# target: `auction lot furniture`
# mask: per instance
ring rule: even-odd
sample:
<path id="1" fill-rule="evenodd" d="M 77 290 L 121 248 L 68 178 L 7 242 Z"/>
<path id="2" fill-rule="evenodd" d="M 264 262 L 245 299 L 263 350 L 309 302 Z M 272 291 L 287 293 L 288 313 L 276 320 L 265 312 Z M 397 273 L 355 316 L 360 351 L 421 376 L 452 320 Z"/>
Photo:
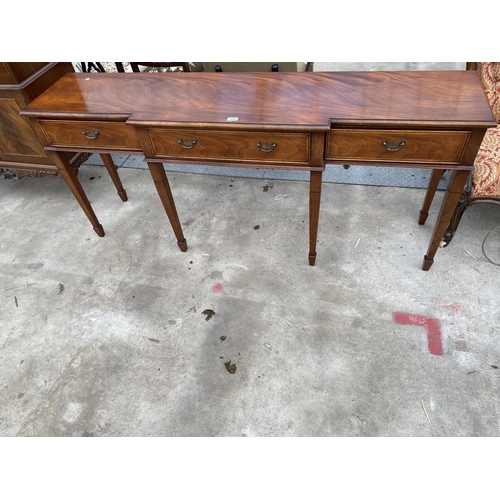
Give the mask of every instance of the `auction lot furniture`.
<path id="1" fill-rule="evenodd" d="M 468 207 L 477 203 L 492 203 L 500 206 L 500 124 L 495 127 L 488 129 L 484 137 L 474 162 L 474 170 L 467 181 L 465 189 L 461 196 L 457 207 L 445 232 L 442 245 L 447 246 L 453 238 L 463 214 Z M 473 69 L 477 70 L 496 123 L 500 123 L 500 62 L 481 62 L 474 65 Z M 428 207 L 423 207 L 423 212 L 427 211 Z"/>
<path id="2" fill-rule="evenodd" d="M 277 71 L 288 72 L 313 71 L 313 63 L 311 62 L 260 62 L 204 62 L 202 63 L 204 71 L 211 72 L 251 72 L 268 71 L 279 72 Z"/>
<path id="3" fill-rule="evenodd" d="M 3 176 L 10 178 L 18 178 L 28 175 L 36 176 L 51 175 L 57 175 L 57 168 L 51 161 L 27 120 L 18 114 L 26 105 L 56 82 L 60 77 L 73 70 L 71 63 L 23 62 L 0 62 L 0 170 Z M 71 161 L 77 164 L 88 157 L 88 155 L 73 155 Z"/>
<path id="4" fill-rule="evenodd" d="M 30 176 L 39 177 L 47 175 L 58 175 L 76 177 L 75 171 L 91 155 L 79 153 L 65 153 L 65 162 L 72 167 L 71 172 L 61 171 L 52 160 L 49 153 L 45 151 L 43 147 L 30 125 L 29 121 L 19 115 L 20 110 L 46 90 L 65 74 L 75 71 L 71 63 L 55 62 L 0 62 L 0 172 L 4 177 L 14 179 Z M 102 154 L 101 156 L 122 200 L 126 202 L 127 196 L 122 186 L 114 164 L 110 155 Z"/>
<path id="5" fill-rule="evenodd" d="M 496 125 L 477 74 L 469 71 L 424 71 L 420 72 L 322 72 L 212 73 L 125 73 L 67 74 L 20 113 L 29 118 L 48 154 L 61 171 L 70 171 L 65 154 L 70 151 L 143 154 L 181 250 L 186 251 L 187 247 L 163 165 L 164 162 L 215 164 L 310 171 L 309 230 L 309 264 L 315 263 L 322 180 L 325 163 L 419 167 L 453 171 L 424 260 L 423 269 L 428 270 L 472 168 L 473 162 L 486 129 Z M 103 231 L 76 177 L 66 176 L 70 188 L 80 193 L 79 200 L 98 234 L 102 235 Z"/>

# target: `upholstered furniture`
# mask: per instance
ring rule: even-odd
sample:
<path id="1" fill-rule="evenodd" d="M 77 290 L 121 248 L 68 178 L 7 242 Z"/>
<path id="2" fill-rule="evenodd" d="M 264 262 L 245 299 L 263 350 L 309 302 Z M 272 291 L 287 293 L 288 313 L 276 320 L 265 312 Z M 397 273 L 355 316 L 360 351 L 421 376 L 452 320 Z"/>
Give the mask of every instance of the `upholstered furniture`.
<path id="1" fill-rule="evenodd" d="M 93 70 L 97 72 L 105 72 L 105 68 L 103 66 L 101 62 L 80 62 L 82 72 L 90 72 Z"/>
<path id="2" fill-rule="evenodd" d="M 177 67 L 181 67 L 184 72 L 258 72 L 294 72 L 313 71 L 313 62 L 222 62 L 196 62 L 192 63 L 186 62 L 130 62 L 133 72 L 141 72 L 140 67 L 145 67 L 147 72 L 154 68 L 163 69 Z M 115 63 L 118 72 L 125 72 L 123 63 Z"/>
<path id="3" fill-rule="evenodd" d="M 141 72 L 140 66 L 144 66 L 150 68 L 161 68 L 182 67 L 184 71 L 190 71 L 189 64 L 188 62 L 130 62 L 131 67 L 134 72 Z"/>
<path id="4" fill-rule="evenodd" d="M 492 203 L 500 205 L 500 125 L 487 130 L 474 163 L 474 169 L 467 183 L 466 187 L 443 238 L 443 246 L 447 246 L 451 241 L 457 229 L 464 211 L 473 204 L 480 203 Z M 483 62 L 476 65 L 487 98 L 496 122 L 500 124 L 500 62 Z M 473 65 L 468 65 L 469 68 L 474 69 Z"/>

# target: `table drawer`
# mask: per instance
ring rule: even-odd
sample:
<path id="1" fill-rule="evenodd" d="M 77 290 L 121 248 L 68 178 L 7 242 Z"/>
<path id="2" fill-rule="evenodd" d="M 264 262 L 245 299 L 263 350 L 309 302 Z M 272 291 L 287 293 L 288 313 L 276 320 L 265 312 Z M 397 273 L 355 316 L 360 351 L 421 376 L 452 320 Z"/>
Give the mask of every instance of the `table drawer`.
<path id="1" fill-rule="evenodd" d="M 135 128 L 124 123 L 120 123 L 93 121 L 40 120 L 39 123 L 52 146 L 75 147 L 90 149 L 101 149 L 106 148 L 118 150 L 130 150 L 134 151 L 141 150 L 141 146 Z"/>
<path id="2" fill-rule="evenodd" d="M 427 130 L 423 131 L 409 130 L 370 130 L 334 129 L 327 133 L 326 160 L 358 161 L 377 161 L 405 163 L 436 163 L 459 164 L 470 133 L 466 131 L 437 131 Z"/>
<path id="3" fill-rule="evenodd" d="M 267 164 L 282 163 L 302 164 L 306 165 L 310 163 L 310 134 L 304 133 L 280 133 L 256 132 L 214 131 L 191 129 L 161 129 L 151 128 L 147 130 L 153 146 L 155 157 L 187 159 L 222 160 L 247 163 L 263 163 Z"/>

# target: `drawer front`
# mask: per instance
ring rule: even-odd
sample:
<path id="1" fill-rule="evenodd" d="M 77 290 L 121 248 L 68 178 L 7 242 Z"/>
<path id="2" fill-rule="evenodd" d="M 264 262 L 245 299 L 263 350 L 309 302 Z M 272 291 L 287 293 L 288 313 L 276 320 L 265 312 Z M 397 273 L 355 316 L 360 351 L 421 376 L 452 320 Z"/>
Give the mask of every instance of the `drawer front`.
<path id="1" fill-rule="evenodd" d="M 153 146 L 155 157 L 185 159 L 224 160 L 236 162 L 261 163 L 271 164 L 275 163 L 310 164 L 310 134 L 304 133 L 272 133 L 220 131 L 214 132 L 205 130 L 187 129 L 161 129 L 151 128 L 147 130 Z"/>
<path id="2" fill-rule="evenodd" d="M 371 161 L 421 163 L 437 163 L 456 164 L 460 163 L 464 149 L 470 135 L 468 131 L 446 131 L 364 130 L 334 129 L 327 133 L 326 160 L 358 161 Z"/>
<path id="3" fill-rule="evenodd" d="M 55 146 L 75 147 L 89 149 L 101 149 L 106 148 L 120 150 L 141 150 L 140 142 L 134 127 L 121 123 L 90 121 L 72 121 L 40 120 L 39 123 L 43 129 L 49 141 L 50 145 Z"/>

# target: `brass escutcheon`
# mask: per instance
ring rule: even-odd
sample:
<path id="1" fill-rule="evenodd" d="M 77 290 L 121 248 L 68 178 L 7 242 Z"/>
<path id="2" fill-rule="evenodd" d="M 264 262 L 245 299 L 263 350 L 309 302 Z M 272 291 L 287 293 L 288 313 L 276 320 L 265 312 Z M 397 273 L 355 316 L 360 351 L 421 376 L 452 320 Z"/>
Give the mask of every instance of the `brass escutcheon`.
<path id="1" fill-rule="evenodd" d="M 259 147 L 260 150 L 267 153 L 271 152 L 277 145 L 277 143 L 275 142 L 268 144 L 270 143 L 261 143 L 260 141 L 256 143 L 257 147 Z"/>
<path id="2" fill-rule="evenodd" d="M 389 151 L 397 151 L 403 147 L 406 143 L 404 140 L 399 142 L 392 142 L 385 140 L 383 142 L 382 140 L 382 145 Z"/>
<path id="3" fill-rule="evenodd" d="M 189 149 L 193 148 L 196 143 L 197 143 L 196 139 L 188 140 L 184 140 L 179 138 L 178 141 L 179 144 L 184 148 Z"/>
<path id="4" fill-rule="evenodd" d="M 91 140 L 95 140 L 100 134 L 101 133 L 97 130 L 94 130 L 93 132 L 83 129 L 82 132 L 87 138 Z"/>

